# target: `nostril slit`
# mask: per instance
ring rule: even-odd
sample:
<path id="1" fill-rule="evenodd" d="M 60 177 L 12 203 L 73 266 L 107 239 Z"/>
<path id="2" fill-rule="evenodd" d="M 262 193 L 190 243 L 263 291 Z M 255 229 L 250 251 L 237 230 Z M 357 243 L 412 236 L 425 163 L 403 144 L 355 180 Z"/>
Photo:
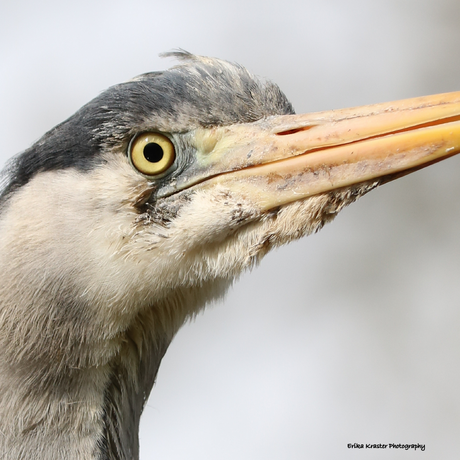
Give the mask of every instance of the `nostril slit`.
<path id="1" fill-rule="evenodd" d="M 313 125 L 309 126 L 305 126 L 298 128 L 293 129 L 284 131 L 275 134 L 280 136 L 294 134 L 299 132 L 306 131 L 314 127 L 316 125 Z"/>

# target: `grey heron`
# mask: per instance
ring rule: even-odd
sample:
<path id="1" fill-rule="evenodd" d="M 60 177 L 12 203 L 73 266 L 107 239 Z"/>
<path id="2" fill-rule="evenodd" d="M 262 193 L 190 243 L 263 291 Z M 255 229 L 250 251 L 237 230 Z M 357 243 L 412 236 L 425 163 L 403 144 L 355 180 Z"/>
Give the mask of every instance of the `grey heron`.
<path id="1" fill-rule="evenodd" d="M 138 459 L 138 422 L 166 350 L 180 326 L 213 299 L 221 297 L 237 275 L 256 264 L 270 249 L 319 230 L 347 205 L 379 185 L 460 152 L 460 93 L 453 93 L 372 106 L 297 116 L 292 106 L 275 84 L 257 78 L 239 65 L 180 52 L 173 54 L 183 62 L 167 71 L 149 73 L 108 89 L 9 162 L 4 172 L 0 212 L 0 450 L 1 459 Z"/>

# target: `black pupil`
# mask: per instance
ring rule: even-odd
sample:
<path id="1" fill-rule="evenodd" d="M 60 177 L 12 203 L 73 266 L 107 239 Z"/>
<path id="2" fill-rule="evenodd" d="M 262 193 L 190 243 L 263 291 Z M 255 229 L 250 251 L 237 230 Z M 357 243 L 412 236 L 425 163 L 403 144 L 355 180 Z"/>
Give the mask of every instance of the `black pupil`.
<path id="1" fill-rule="evenodd" d="M 159 144 L 152 142 L 147 144 L 144 148 L 143 153 L 146 160 L 152 163 L 156 163 L 162 160 L 164 154 L 163 149 Z"/>

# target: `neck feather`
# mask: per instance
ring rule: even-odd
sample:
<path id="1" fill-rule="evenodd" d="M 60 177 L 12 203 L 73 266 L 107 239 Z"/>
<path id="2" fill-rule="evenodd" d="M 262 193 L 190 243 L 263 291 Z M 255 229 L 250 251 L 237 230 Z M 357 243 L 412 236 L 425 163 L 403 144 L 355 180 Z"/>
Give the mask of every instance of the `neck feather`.
<path id="1" fill-rule="evenodd" d="M 0 451 L 2 460 L 12 460 L 31 458 L 43 460 L 129 460 L 137 459 L 139 454 L 138 432 L 140 416 L 155 380 L 160 363 L 172 338 L 170 334 L 158 334 L 158 318 L 152 308 L 140 315 L 132 326 L 117 337 L 117 347 L 112 342 L 111 347 L 115 352 L 104 364 L 71 366 L 60 363 L 56 365 L 28 358 L 13 362 L 6 359 L 0 360 L 0 413 L 8 415 L 0 420 Z"/>

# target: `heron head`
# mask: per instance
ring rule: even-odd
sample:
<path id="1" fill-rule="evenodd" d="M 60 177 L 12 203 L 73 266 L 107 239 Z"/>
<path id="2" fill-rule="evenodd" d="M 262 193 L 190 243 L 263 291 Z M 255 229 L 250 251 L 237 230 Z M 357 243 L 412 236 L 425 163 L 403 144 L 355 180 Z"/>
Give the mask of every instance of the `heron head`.
<path id="1" fill-rule="evenodd" d="M 238 64 L 176 52 L 181 64 L 165 72 L 148 73 L 108 89 L 46 135 L 12 162 L 4 197 L 5 216 L 2 225 L 15 229 L 1 240 L 17 260 L 15 265 L 30 273 L 30 295 L 44 283 L 56 286 L 69 298 L 78 298 L 112 335 L 123 329 L 144 309 L 154 307 L 162 311 L 175 311 L 172 331 L 208 301 L 220 295 L 239 273 L 255 264 L 269 249 L 320 229 L 345 206 L 382 183 L 460 151 L 460 95 L 451 94 L 359 108 L 296 116 L 290 103 L 275 84 L 256 78 Z M 46 265 L 45 281 L 35 275 Z M 28 209 L 24 215 L 7 209 Z M 19 252 L 18 245 L 35 249 Z"/>

